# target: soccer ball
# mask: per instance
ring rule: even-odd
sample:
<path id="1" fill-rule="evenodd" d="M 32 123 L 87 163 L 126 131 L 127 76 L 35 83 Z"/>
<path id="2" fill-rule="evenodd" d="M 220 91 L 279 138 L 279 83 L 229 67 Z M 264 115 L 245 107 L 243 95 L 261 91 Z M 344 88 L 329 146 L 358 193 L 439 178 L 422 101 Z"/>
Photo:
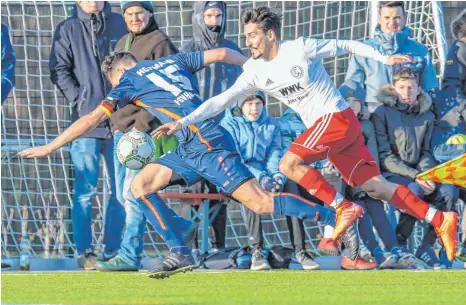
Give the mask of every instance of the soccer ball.
<path id="1" fill-rule="evenodd" d="M 137 170 L 141 169 L 149 163 L 154 160 L 156 149 L 155 145 L 152 138 L 147 134 L 142 132 L 136 131 L 130 131 L 123 135 L 117 144 L 116 151 L 118 159 L 123 165 L 130 169 Z"/>

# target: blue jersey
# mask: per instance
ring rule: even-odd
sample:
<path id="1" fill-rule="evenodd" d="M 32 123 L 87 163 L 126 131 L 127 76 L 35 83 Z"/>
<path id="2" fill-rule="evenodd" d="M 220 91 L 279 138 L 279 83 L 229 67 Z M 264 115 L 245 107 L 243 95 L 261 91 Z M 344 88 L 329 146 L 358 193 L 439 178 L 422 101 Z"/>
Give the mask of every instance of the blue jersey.
<path id="1" fill-rule="evenodd" d="M 180 119 L 193 111 L 202 104 L 202 102 L 195 84 L 193 73 L 202 68 L 204 63 L 203 52 L 195 52 L 191 53 L 182 53 L 163 58 L 153 61 L 139 61 L 136 66 L 126 71 L 122 76 L 119 83 L 107 96 L 100 106 L 106 112 L 109 117 L 119 108 L 131 103 L 144 108 L 163 123 L 171 122 Z M 207 121 L 192 125 L 176 134 L 180 143 L 190 141 L 194 135 L 198 135 L 202 142 L 203 139 L 199 131 L 213 124 L 212 120 Z"/>

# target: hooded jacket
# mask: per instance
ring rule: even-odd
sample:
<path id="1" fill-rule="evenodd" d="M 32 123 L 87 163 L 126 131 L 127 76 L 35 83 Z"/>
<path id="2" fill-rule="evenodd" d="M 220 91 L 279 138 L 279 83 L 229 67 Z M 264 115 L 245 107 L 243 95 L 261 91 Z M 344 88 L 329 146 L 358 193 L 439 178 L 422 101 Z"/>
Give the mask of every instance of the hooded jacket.
<path id="1" fill-rule="evenodd" d="M 457 98 L 463 108 L 466 106 L 466 10 L 464 10 L 451 22 L 451 30 L 452 36 L 456 39 L 450 48 L 446 58 L 442 88 L 443 90 L 452 96 Z"/>
<path id="2" fill-rule="evenodd" d="M 7 98 L 10 92 L 13 88 L 15 84 L 15 70 L 16 60 L 14 50 L 10 40 L 8 28 L 3 24 L 1 24 L 1 105 L 3 105 Z"/>
<path id="3" fill-rule="evenodd" d="M 138 34 L 129 33 L 121 38 L 118 42 L 115 50 L 122 51 L 128 51 L 132 53 L 138 61 L 143 60 L 153 60 L 178 53 L 177 48 L 166 34 L 160 30 L 154 18 L 151 16 L 149 23 L 144 31 Z M 113 114 L 111 118 L 111 126 L 112 132 L 119 131 L 126 132 L 132 129 L 133 127 L 140 131 L 149 132 L 160 125 L 160 122 L 152 115 L 142 108 L 132 104 L 129 104 L 124 107 Z M 173 141 L 176 138 L 172 137 Z"/>
<path id="4" fill-rule="evenodd" d="M 223 17 L 220 32 L 216 33 L 208 29 L 204 21 L 204 14 L 208 1 L 196 2 L 193 7 L 194 11 L 192 16 L 193 38 L 182 45 L 180 52 L 188 52 L 203 51 L 225 47 L 241 52 L 240 48 L 233 42 L 224 38 L 226 30 L 227 8 L 223 1 Z M 223 92 L 232 86 L 242 72 L 241 67 L 224 63 L 214 63 L 195 73 L 200 96 L 204 101 Z M 220 115 L 216 117 L 217 123 L 224 115 Z"/>
<path id="5" fill-rule="evenodd" d="M 280 125 L 277 119 L 267 116 L 265 109 L 256 121 L 251 122 L 245 118 L 242 114 L 231 109 L 227 109 L 225 117 L 221 120 L 220 125 L 226 129 L 230 133 L 234 140 L 238 151 L 244 163 L 259 182 L 264 176 L 271 177 L 280 174 L 285 182 L 285 176 L 279 172 L 279 162 L 283 155 L 280 132 Z"/>
<path id="6" fill-rule="evenodd" d="M 403 103 L 392 85 L 386 85 L 381 88 L 376 97 L 382 105 L 377 108 L 371 117 L 375 130 L 378 147 L 380 166 L 383 174 L 387 177 L 393 174 L 404 176 L 414 180 L 417 174 L 433 167 L 437 164 L 433 157 L 431 149 L 431 142 L 434 124 L 435 116 L 430 110 L 432 103 L 430 96 L 422 90 L 418 97 L 418 104 L 410 106 Z"/>
<path id="7" fill-rule="evenodd" d="M 111 90 L 111 86 L 100 69 L 105 56 L 113 50 L 118 40 L 126 33 L 126 25 L 122 16 L 112 12 L 110 4 L 106 2 L 103 9 L 98 15 L 84 13 L 76 3 L 73 10 L 72 16 L 59 24 L 54 34 L 49 64 L 52 83 L 56 85 L 71 104 L 72 112 L 71 116 L 72 122 L 94 110 Z M 112 138 L 108 121 L 105 121 L 92 131 L 82 137 Z"/>
<path id="8" fill-rule="evenodd" d="M 462 40 L 457 40 L 453 42 L 453 43 L 448 52 L 447 57 L 445 64 L 444 74 L 442 86 L 442 90 L 454 97 L 456 97 L 457 101 L 461 104 L 461 108 L 464 108 L 466 105 L 466 42 Z"/>
<path id="9" fill-rule="evenodd" d="M 438 87 L 435 70 L 427 47 L 424 45 L 410 38 L 411 33 L 411 29 L 405 26 L 403 30 L 390 35 L 382 33 L 379 26 L 377 26 L 375 34 L 373 38 L 365 41 L 365 43 L 375 48 L 383 55 L 404 54 L 413 57 L 417 63 L 412 64 L 408 63 L 402 64 L 410 67 L 418 74 L 421 86 L 426 92 L 433 88 Z M 380 103 L 376 98 L 378 90 L 383 86 L 392 83 L 392 79 L 393 71 L 399 69 L 400 65 L 390 66 L 384 64 L 373 60 L 354 55 L 350 60 L 345 79 L 350 79 L 362 85 L 366 92 L 366 104 L 371 114 Z"/>

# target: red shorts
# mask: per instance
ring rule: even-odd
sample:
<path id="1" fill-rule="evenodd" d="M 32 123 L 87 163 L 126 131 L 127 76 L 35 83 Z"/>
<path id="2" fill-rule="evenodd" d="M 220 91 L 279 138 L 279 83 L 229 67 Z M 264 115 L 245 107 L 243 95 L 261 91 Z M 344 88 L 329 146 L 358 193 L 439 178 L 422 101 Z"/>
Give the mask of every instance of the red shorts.
<path id="1" fill-rule="evenodd" d="M 309 165 L 318 160 L 328 159 L 339 171 L 346 182 L 352 186 L 357 185 L 361 185 L 368 180 L 381 174 L 375 161 L 367 147 L 364 143 L 360 123 L 350 108 L 338 113 L 332 113 L 325 115 L 296 139 L 289 148 L 289 151 L 297 155 Z"/>

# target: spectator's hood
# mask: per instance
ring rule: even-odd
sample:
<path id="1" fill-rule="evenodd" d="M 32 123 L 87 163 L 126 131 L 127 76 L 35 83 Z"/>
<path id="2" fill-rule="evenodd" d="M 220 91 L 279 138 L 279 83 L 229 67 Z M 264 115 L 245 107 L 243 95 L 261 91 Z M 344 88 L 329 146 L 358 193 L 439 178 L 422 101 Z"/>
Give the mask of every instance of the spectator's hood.
<path id="1" fill-rule="evenodd" d="M 193 39 L 197 42 L 197 44 L 202 46 L 204 50 L 207 50 L 215 47 L 219 41 L 224 39 L 224 35 L 226 30 L 226 25 L 227 11 L 225 2 L 211 1 L 204 1 L 200 2 L 195 2 L 194 7 L 193 5 L 194 12 L 192 16 L 193 35 Z M 204 11 L 209 8 L 209 3 L 220 3 L 222 8 L 223 15 L 222 22 L 219 32 L 214 32 L 208 28 L 204 21 Z"/>
<path id="2" fill-rule="evenodd" d="M 395 90 L 394 86 L 390 84 L 381 87 L 376 95 L 376 99 L 380 102 L 389 107 L 394 108 L 400 111 L 405 112 L 419 114 L 423 114 L 430 111 L 432 104 L 432 100 L 428 93 L 422 90 L 421 91 L 418 97 L 418 104 L 416 105 L 409 106 L 402 102 L 400 96 Z"/>

